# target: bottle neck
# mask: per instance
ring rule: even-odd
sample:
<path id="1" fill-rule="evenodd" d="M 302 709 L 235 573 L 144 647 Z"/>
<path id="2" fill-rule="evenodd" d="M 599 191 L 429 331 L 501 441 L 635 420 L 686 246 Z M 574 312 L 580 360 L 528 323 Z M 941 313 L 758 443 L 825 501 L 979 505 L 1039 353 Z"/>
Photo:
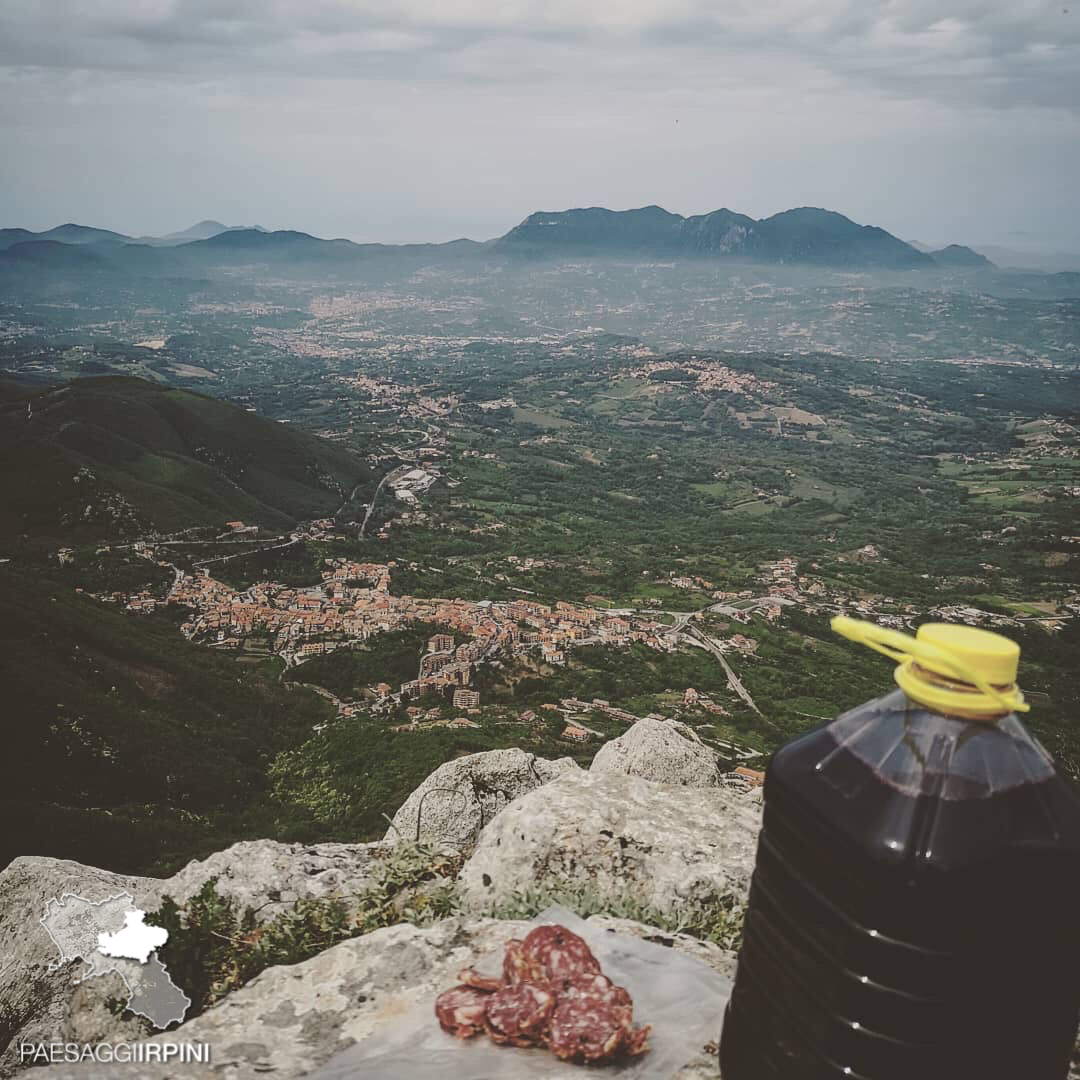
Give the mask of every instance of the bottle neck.
<path id="1" fill-rule="evenodd" d="M 911 663 L 909 677 L 902 685 L 907 696 L 923 707 L 952 718 L 995 725 L 1010 714 L 1008 710 L 1000 709 L 988 711 L 983 704 L 987 699 L 976 686 L 931 670 L 916 663 Z M 919 683 L 938 691 L 923 695 L 919 694 Z M 964 696 L 972 698 L 972 708 L 966 708 L 964 704 Z M 952 700 L 946 706 L 942 701 L 942 691 Z M 1011 687 L 995 685 L 995 689 L 1006 693 Z"/>

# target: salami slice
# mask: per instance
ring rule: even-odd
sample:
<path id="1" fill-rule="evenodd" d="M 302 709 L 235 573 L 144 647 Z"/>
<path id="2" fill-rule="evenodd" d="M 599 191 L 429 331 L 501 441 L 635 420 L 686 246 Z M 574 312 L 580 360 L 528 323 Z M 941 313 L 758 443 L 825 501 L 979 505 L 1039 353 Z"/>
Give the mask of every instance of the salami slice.
<path id="1" fill-rule="evenodd" d="M 457 977 L 460 983 L 488 994 L 496 992 L 505 985 L 502 978 L 485 976 L 471 968 L 467 968 L 458 972 Z"/>
<path id="2" fill-rule="evenodd" d="M 485 1030 L 485 1011 L 487 1002 L 491 995 L 469 986 L 457 986 L 440 994 L 435 1003 L 435 1012 L 441 1027 L 449 1033 L 459 1038 L 470 1038 Z"/>
<path id="3" fill-rule="evenodd" d="M 582 1063 L 597 1063 L 613 1060 L 617 1055 L 625 1037 L 625 1025 L 614 1011 L 600 1004 L 592 1003 L 587 1009 L 581 1000 L 560 1002 L 553 1015 L 550 1027 L 549 1048 L 560 1059 Z"/>
<path id="4" fill-rule="evenodd" d="M 552 1017 L 549 1036 L 549 1048 L 560 1059 L 581 1063 L 594 1064 L 612 1061 L 622 1056 L 638 1056 L 646 1051 L 649 1028 L 633 1029 L 616 1008 L 588 999 L 572 999 L 560 1002 Z"/>
<path id="5" fill-rule="evenodd" d="M 556 997 L 545 988 L 527 983 L 505 987 L 492 995 L 486 1001 L 485 1013 L 486 1029 L 495 1043 L 509 1043 L 519 1046 L 539 1045 L 546 1041 L 547 1028 L 556 1005 Z"/>
<path id="6" fill-rule="evenodd" d="M 603 1006 L 611 1009 L 627 1024 L 631 1023 L 633 1018 L 633 1002 L 631 996 L 624 988 L 613 983 L 604 974 L 576 975 L 557 980 L 552 984 L 560 1003 L 567 1001 L 581 1002 L 582 1007 L 587 1009 L 595 1005 Z"/>
<path id="7" fill-rule="evenodd" d="M 503 969 L 505 982 L 511 985 L 516 985 L 524 983 L 542 984 L 547 981 L 546 973 L 541 964 L 527 953 L 521 940 L 512 939 L 506 944 Z"/>
<path id="8" fill-rule="evenodd" d="M 535 928 L 527 935 L 522 944 L 522 950 L 529 959 L 537 963 L 548 979 L 552 981 L 580 974 L 600 973 L 601 967 L 585 940 L 561 925 L 546 925 Z"/>

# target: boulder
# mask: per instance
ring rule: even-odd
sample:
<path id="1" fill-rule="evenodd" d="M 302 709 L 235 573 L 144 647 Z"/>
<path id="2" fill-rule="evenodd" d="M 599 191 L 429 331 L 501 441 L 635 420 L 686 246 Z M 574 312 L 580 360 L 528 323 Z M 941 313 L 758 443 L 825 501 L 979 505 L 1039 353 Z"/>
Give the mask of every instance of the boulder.
<path id="1" fill-rule="evenodd" d="M 696 732 L 685 724 L 675 721 L 645 718 L 640 720 L 621 736 L 604 744 L 596 754 L 589 771 L 593 773 L 621 773 L 667 784 L 700 787 L 716 786 L 719 781 L 718 755 L 702 742 Z"/>
<path id="2" fill-rule="evenodd" d="M 623 774 L 574 771 L 513 802 L 485 827 L 459 878 L 459 893 L 468 910 L 492 912 L 526 892 L 584 893 L 601 902 L 630 901 L 673 916 L 690 904 L 730 897 L 740 902 L 747 896 L 761 822 L 761 802 L 735 790 L 664 785 Z"/>
<path id="3" fill-rule="evenodd" d="M 483 827 L 514 799 L 547 783 L 567 771 L 581 771 L 570 757 L 549 761 L 517 748 L 478 753 L 458 758 L 441 765 L 411 794 L 394 816 L 385 840 L 417 840 L 460 848 L 472 842 Z"/>
<path id="4" fill-rule="evenodd" d="M 192 895 L 211 877 L 217 877 L 217 891 L 235 901 L 239 908 L 254 907 L 261 919 L 274 918 L 284 906 L 300 900 L 357 892 L 369 882 L 373 863 L 391 847 L 383 843 L 346 844 L 332 843 L 305 845 L 259 840 L 239 842 L 200 861 L 193 861 L 169 879 L 156 880 L 147 901 L 156 907 L 165 894 L 179 901 Z"/>
<path id="5" fill-rule="evenodd" d="M 142 910 L 155 911 L 166 894 L 182 904 L 211 877 L 218 877 L 218 892 L 235 900 L 239 907 L 259 908 L 259 918 L 271 918 L 282 910 L 282 905 L 303 898 L 360 891 L 370 880 L 370 868 L 386 844 L 285 844 L 264 840 L 238 843 L 201 861 L 193 861 L 168 880 L 117 874 L 71 861 L 40 857 L 19 857 L 0 873 L 0 1000 L 4 1006 L 3 1027 L 12 1040 L 0 1057 L 0 1076 L 10 1076 L 15 1067 L 19 1042 L 123 1040 L 142 1037 L 149 1031 L 146 1022 L 135 1016 L 118 1016 L 108 1005 L 110 999 L 128 997 L 120 976 L 110 973 L 75 986 L 81 964 L 70 961 L 50 972 L 49 968 L 60 956 L 41 922 L 47 900 L 69 892 L 95 903 L 126 890 Z"/>
<path id="6" fill-rule="evenodd" d="M 311 1073 L 340 1051 L 364 1039 L 422 1000 L 456 983 L 456 972 L 484 953 L 501 953 L 510 937 L 521 937 L 529 928 L 527 922 L 454 918 L 421 929 L 410 924 L 395 925 L 342 943 L 300 964 L 270 968 L 202 1015 L 146 1042 L 207 1043 L 211 1048 L 211 1064 L 61 1064 L 34 1071 L 35 1080 L 157 1080 L 181 1076 L 188 1080 L 211 1080 L 225 1075 L 232 1080 L 259 1080 L 267 1075 L 290 1078 Z M 732 955 L 716 946 L 635 923 L 594 917 L 589 924 L 643 937 L 686 953 L 727 975 L 731 972 Z M 695 1046 L 686 1047 L 686 1067 L 675 1072 L 679 1080 L 716 1077 L 715 1059 Z"/>

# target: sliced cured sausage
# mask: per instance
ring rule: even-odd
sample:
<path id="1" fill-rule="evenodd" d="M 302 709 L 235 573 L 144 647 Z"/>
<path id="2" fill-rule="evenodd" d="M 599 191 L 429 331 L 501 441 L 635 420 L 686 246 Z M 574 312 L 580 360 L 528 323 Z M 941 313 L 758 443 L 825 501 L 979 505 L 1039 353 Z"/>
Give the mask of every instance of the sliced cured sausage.
<path id="1" fill-rule="evenodd" d="M 554 981 L 552 985 L 560 1003 L 568 1001 L 578 1002 L 586 1010 L 596 1006 L 602 1006 L 612 1009 L 627 1023 L 631 1023 L 633 1018 L 633 1003 L 630 994 L 622 987 L 615 984 L 606 976 L 600 973 L 570 976 Z"/>
<path id="2" fill-rule="evenodd" d="M 542 964 L 525 951 L 523 941 L 516 939 L 512 939 L 506 943 L 503 968 L 505 982 L 511 985 L 525 983 L 543 984 L 548 980 Z"/>
<path id="3" fill-rule="evenodd" d="M 564 1060 L 587 1064 L 595 1064 L 612 1061 L 622 1056 L 637 1056 L 646 1051 L 649 1028 L 633 1029 L 625 1019 L 620 1009 L 584 999 L 571 999 L 560 1002 L 552 1016 L 548 1046 L 554 1054 Z"/>
<path id="4" fill-rule="evenodd" d="M 440 994 L 435 1003 L 435 1012 L 441 1027 L 449 1033 L 459 1038 L 468 1038 L 476 1035 L 485 1030 L 485 1010 L 488 999 L 491 995 L 469 986 L 457 986 Z"/>
<path id="5" fill-rule="evenodd" d="M 564 1061 L 582 1064 L 598 1064 L 643 1054 L 648 1048 L 649 1027 L 633 1027 L 633 1001 L 628 991 L 607 978 L 585 940 L 562 925 L 546 925 L 534 928 L 523 940 L 511 939 L 505 947 L 502 978 L 485 975 L 469 967 L 457 974 L 461 984 L 439 996 L 434 1007 L 441 1027 L 458 1038 L 469 1038 L 485 1030 L 494 1043 L 522 1047 L 545 1046 Z"/>
<path id="6" fill-rule="evenodd" d="M 548 1026 L 556 1005 L 556 998 L 549 990 L 533 984 L 523 983 L 513 986 L 507 986 L 493 994 L 486 1000 L 485 1013 L 486 1029 L 494 1042 L 522 1046 L 539 1045 L 545 1043 Z"/>
<path id="7" fill-rule="evenodd" d="M 527 958 L 537 963 L 549 981 L 581 974 L 600 973 L 601 967 L 585 940 L 561 925 L 546 925 L 535 928 L 527 935 L 522 944 L 522 950 Z"/>

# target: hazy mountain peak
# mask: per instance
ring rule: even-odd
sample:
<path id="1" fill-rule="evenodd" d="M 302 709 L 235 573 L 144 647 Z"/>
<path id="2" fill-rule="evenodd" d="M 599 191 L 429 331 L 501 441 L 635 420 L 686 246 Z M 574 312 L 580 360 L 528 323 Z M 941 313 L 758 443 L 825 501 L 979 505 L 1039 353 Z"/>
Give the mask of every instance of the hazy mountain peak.
<path id="1" fill-rule="evenodd" d="M 332 242 L 317 238 L 307 233 L 296 230 L 284 230 L 268 231 L 259 227 L 228 227 L 203 241 L 214 245 L 237 246 L 252 244 L 263 246 L 286 243 L 309 242 L 319 244 Z"/>
<path id="2" fill-rule="evenodd" d="M 106 240 L 125 242 L 132 238 L 126 235 L 109 230 L 68 222 L 36 234 L 40 240 L 52 240 L 68 244 L 80 244 L 93 243 Z"/>
<path id="3" fill-rule="evenodd" d="M 157 239 L 168 241 L 178 241 L 182 242 L 209 238 L 227 230 L 227 226 L 218 221 L 211 219 L 204 219 L 182 230 L 163 235 Z"/>
<path id="4" fill-rule="evenodd" d="M 502 238 L 498 243 L 513 247 L 545 249 L 557 248 L 569 252 L 645 252 L 676 248 L 678 241 L 678 229 L 684 218 L 655 205 L 621 211 L 616 211 L 603 207 L 576 208 L 567 210 L 534 212 Z"/>
<path id="5" fill-rule="evenodd" d="M 819 207 L 809 206 L 802 206 L 782 211 L 762 220 L 767 221 L 783 220 L 825 224 L 830 223 L 844 223 L 855 224 L 851 219 L 837 211 Z"/>
<path id="6" fill-rule="evenodd" d="M 985 256 L 964 245 L 950 244 L 943 248 L 928 253 L 935 262 L 942 266 L 959 269 L 970 268 L 992 268 L 996 265 Z"/>
<path id="7" fill-rule="evenodd" d="M 862 226 L 836 211 L 807 206 L 790 209 L 758 221 L 725 208 L 686 219 L 654 205 L 637 209 L 616 212 L 602 207 L 532 214 L 498 241 L 501 248 L 559 253 L 625 254 L 631 252 L 661 256 L 684 254 L 745 257 L 767 262 L 800 262 L 844 266 L 874 266 L 901 268 L 934 266 L 933 259 L 877 226 Z"/>

